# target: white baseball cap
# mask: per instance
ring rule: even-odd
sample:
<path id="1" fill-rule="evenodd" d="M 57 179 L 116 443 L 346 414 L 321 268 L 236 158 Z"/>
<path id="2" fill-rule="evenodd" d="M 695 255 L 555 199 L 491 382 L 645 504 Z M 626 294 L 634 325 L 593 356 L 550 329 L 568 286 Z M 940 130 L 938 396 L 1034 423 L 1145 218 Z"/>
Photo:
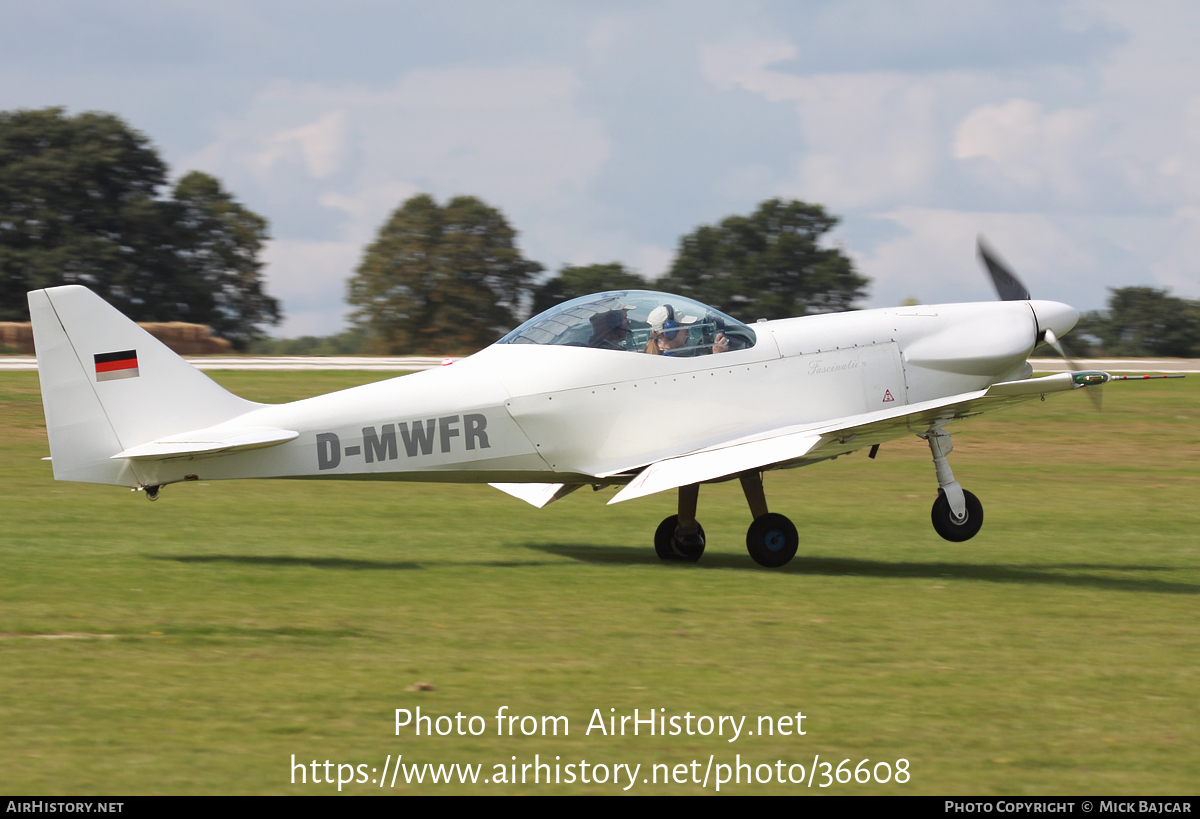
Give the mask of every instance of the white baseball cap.
<path id="1" fill-rule="evenodd" d="M 662 333 L 666 321 L 674 321 L 679 326 L 691 324 L 699 320 L 697 317 L 677 314 L 671 305 L 662 305 L 652 310 L 647 320 L 654 333 Z"/>

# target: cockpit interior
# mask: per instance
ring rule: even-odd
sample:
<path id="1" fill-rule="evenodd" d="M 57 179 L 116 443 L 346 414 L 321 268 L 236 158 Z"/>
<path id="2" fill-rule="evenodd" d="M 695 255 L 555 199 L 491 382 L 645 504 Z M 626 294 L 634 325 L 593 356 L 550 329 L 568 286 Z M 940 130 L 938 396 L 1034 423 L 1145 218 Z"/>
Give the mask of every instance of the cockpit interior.
<path id="1" fill-rule="evenodd" d="M 757 340 L 753 329 L 725 314 L 693 299 L 656 291 L 612 291 L 580 297 L 560 304 L 530 319 L 499 340 L 499 344 L 531 344 L 573 346 L 676 357 L 689 357 L 752 348 Z"/>

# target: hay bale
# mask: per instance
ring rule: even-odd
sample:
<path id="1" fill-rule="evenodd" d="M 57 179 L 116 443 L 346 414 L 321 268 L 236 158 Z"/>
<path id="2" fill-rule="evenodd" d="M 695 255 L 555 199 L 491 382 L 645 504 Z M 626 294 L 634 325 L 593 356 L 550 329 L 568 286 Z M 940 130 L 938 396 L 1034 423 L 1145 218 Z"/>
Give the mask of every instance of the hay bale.
<path id="1" fill-rule="evenodd" d="M 30 322 L 0 322 L 0 349 L 6 354 L 33 354 L 34 350 L 32 331 Z"/>
<path id="2" fill-rule="evenodd" d="M 232 344 L 227 340 L 214 336 L 209 326 L 180 322 L 145 322 L 138 325 L 179 355 L 210 355 L 232 353 Z M 27 322 L 0 322 L 0 351 L 11 354 L 16 353 L 30 355 L 35 353 L 31 325 Z"/>
<path id="3" fill-rule="evenodd" d="M 208 355 L 228 353 L 232 352 L 232 344 L 227 340 L 213 336 L 209 326 L 180 322 L 145 322 L 138 325 L 178 354 L 183 355 Z"/>

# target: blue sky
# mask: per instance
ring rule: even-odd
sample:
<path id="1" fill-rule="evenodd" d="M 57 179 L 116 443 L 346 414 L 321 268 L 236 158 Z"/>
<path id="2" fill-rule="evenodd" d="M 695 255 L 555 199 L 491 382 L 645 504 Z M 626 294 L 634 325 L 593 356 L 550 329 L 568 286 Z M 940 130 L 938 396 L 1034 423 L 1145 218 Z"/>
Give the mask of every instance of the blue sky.
<path id="1" fill-rule="evenodd" d="M 1200 299 L 1200 5 L 1192 3 L 1060 2 L 423 2 L 57 2 L 33 4 L 0 0 L 0 109 L 60 106 L 114 112 L 152 139 L 177 176 L 196 168 L 218 175 L 238 199 L 271 221 L 267 289 L 282 300 L 287 318 L 276 335 L 327 334 L 343 328 L 345 282 L 388 213 L 415 192 L 476 195 L 505 212 L 526 255 L 554 271 L 563 264 L 620 261 L 653 278 L 668 266 L 680 235 L 778 196 L 821 203 L 843 220 L 834 236 L 872 282 L 866 306 L 993 298 L 974 256 L 975 236 L 984 233 L 1035 293 L 1089 310 L 1103 306 L 1108 288 L 1143 283 Z"/>

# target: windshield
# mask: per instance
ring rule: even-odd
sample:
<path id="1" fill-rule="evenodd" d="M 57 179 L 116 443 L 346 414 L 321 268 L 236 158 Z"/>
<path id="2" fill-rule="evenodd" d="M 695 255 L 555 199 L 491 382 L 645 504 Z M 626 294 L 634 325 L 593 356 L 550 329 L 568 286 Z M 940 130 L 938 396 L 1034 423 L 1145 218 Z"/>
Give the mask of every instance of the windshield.
<path id="1" fill-rule="evenodd" d="M 609 291 L 564 302 L 530 319 L 497 342 L 501 344 L 531 344 L 587 347 L 671 356 L 693 356 L 750 348 L 756 343 L 756 335 L 751 328 L 722 313 L 694 300 L 666 293 L 651 291 Z"/>

